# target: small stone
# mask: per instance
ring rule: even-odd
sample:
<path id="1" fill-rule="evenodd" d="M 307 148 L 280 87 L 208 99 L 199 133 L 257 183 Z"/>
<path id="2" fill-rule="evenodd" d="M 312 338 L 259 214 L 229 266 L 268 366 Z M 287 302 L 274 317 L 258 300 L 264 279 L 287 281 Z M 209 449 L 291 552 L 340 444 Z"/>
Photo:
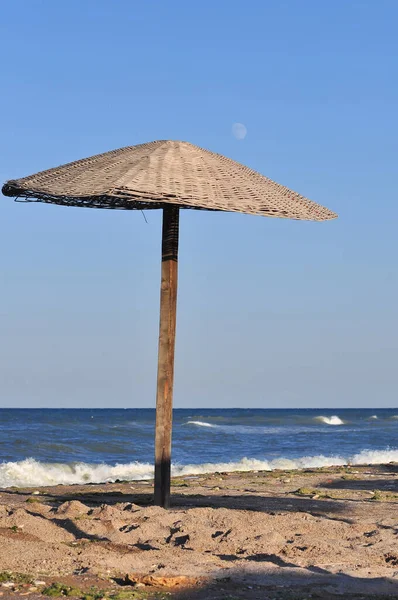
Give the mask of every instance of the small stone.
<path id="1" fill-rule="evenodd" d="M 282 483 L 290 483 L 291 481 L 291 479 L 284 479 L 283 478 Z"/>
<path id="2" fill-rule="evenodd" d="M 37 490 L 33 492 L 32 491 L 32 495 L 40 495 L 40 491 Z"/>
<path id="3" fill-rule="evenodd" d="M 33 582 L 35 586 L 46 585 L 46 582 L 40 580 L 36 580 Z"/>

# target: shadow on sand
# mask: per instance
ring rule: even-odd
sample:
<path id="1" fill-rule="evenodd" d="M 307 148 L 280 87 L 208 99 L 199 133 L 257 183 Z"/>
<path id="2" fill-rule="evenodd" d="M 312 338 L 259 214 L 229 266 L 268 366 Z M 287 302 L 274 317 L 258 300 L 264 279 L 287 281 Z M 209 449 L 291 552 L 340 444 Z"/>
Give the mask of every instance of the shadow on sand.
<path id="1" fill-rule="evenodd" d="M 311 599 L 334 600 L 362 600 L 367 599 L 388 600 L 398 600 L 398 578 L 364 578 L 341 574 L 335 574 L 318 567 L 301 568 L 294 564 L 284 561 L 275 555 L 253 555 L 241 560 L 240 566 L 233 565 L 221 578 L 215 579 L 205 585 L 173 591 L 164 595 L 154 596 L 154 598 L 170 598 L 170 600 L 307 600 Z M 258 563 L 262 563 L 270 569 L 266 574 L 255 568 Z"/>
<path id="2" fill-rule="evenodd" d="M 391 479 L 353 479 L 339 479 L 328 482 L 321 483 L 322 488 L 330 489 L 353 490 L 365 490 L 372 491 L 377 490 L 396 493 L 398 494 L 398 482 Z"/>

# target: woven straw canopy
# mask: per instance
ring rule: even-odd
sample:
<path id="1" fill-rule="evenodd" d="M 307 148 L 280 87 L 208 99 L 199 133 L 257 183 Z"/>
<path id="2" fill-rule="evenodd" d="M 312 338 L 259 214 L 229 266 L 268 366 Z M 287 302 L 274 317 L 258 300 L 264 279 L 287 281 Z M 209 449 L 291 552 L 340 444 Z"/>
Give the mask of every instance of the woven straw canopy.
<path id="1" fill-rule="evenodd" d="M 263 216 L 320 221 L 336 218 L 336 214 L 291 190 L 232 160 L 186 142 L 176 141 L 155 141 L 149 143 L 128 147 L 87 158 L 16 180 L 7 181 L 2 190 L 4 195 L 17 197 L 29 201 L 38 201 L 63 205 L 127 209 L 149 209 L 162 208 L 170 204 L 183 208 L 239 212 Z"/>

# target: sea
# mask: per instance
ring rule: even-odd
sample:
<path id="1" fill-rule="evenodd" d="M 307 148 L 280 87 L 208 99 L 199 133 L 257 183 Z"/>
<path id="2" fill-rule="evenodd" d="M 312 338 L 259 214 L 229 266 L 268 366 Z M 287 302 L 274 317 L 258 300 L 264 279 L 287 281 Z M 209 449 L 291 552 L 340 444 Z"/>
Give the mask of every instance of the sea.
<path id="1" fill-rule="evenodd" d="M 213 472 L 311 468 L 334 465 L 355 464 L 380 464 L 398 461 L 398 409 L 341 409 L 337 410 L 289 409 L 175 409 L 173 415 L 173 448 L 172 474 L 177 475 L 192 475 Z M 0 409 L 0 488 L 50 485 L 113 482 L 119 480 L 141 480 L 153 477 L 155 411 L 151 409 Z"/>

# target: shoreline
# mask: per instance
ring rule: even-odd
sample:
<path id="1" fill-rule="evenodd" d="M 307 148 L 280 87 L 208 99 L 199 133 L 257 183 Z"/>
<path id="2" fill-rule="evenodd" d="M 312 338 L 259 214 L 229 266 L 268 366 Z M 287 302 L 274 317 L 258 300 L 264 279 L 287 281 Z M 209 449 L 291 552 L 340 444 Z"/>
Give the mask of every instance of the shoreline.
<path id="1" fill-rule="evenodd" d="M 5 461 L 0 464 L 0 489 L 36 487 L 40 488 L 59 485 L 83 485 L 109 483 L 123 481 L 128 482 L 151 481 L 153 477 L 153 464 L 136 461 L 125 463 L 119 463 L 109 464 L 105 462 L 93 463 L 87 463 L 82 461 L 68 462 L 46 462 L 31 458 L 26 458 L 19 461 Z M 304 471 L 310 469 L 364 467 L 362 466 L 376 467 L 383 464 L 398 463 L 398 449 L 385 448 L 384 450 L 363 450 L 356 454 L 349 457 L 344 457 L 336 455 L 318 455 L 293 458 L 278 458 L 265 460 L 244 457 L 234 462 L 210 463 L 172 464 L 172 478 L 195 476 L 202 477 L 220 472 L 237 473 L 292 471 Z"/>
<path id="2" fill-rule="evenodd" d="M 71 579 L 83 585 L 86 578 L 135 592 L 155 593 L 160 582 L 173 584 L 169 591 L 178 599 L 188 586 L 192 598 L 222 598 L 220 587 L 244 589 L 245 596 L 235 594 L 236 598 L 266 598 L 265 589 L 278 593 L 286 589 L 299 591 L 307 586 L 332 594 L 381 596 L 398 595 L 398 464 L 341 466 L 297 470 L 221 472 L 172 478 L 172 508 L 168 511 L 152 506 L 152 482 L 142 480 L 116 483 L 60 485 L 50 487 L 10 488 L 0 489 L 0 571 L 28 574 L 47 583 Z M 127 574 L 139 584 L 138 588 L 113 583 L 123 581 Z M 10 587 L 2 588 L 3 595 L 14 590 Z M 32 599 L 41 590 L 28 592 Z"/>

